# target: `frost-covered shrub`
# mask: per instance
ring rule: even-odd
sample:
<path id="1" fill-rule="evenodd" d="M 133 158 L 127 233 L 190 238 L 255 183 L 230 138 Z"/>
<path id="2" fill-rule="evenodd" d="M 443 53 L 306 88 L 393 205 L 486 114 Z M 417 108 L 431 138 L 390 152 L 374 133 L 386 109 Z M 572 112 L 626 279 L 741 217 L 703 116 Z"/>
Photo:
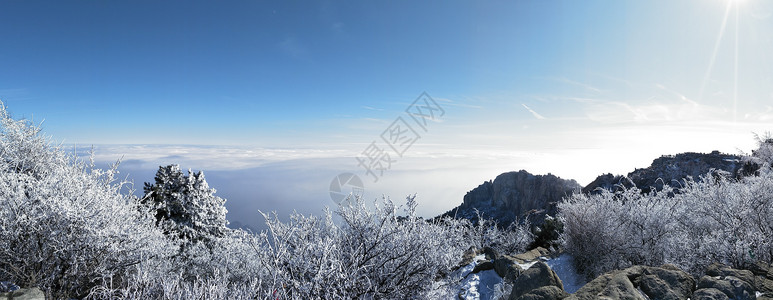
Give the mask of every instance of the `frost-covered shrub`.
<path id="1" fill-rule="evenodd" d="M 218 238 L 210 242 L 211 250 L 202 244 L 189 248 L 191 257 L 169 259 L 164 265 L 158 262 L 137 265 L 128 280 L 121 285 L 103 285 L 95 288 L 88 298 L 93 299 L 263 299 L 284 299 L 279 296 L 279 290 L 283 287 L 280 280 L 269 282 L 262 281 L 270 277 L 261 264 L 262 256 L 266 253 L 257 246 L 259 241 L 257 236 L 240 230 L 232 230 L 226 236 Z M 195 256 L 197 250 L 199 255 Z"/>
<path id="2" fill-rule="evenodd" d="M 671 263 L 697 275 L 710 263 L 719 262 L 742 268 L 757 260 L 770 261 L 773 257 L 773 174 L 768 167 L 763 167 L 759 176 L 746 177 L 739 180 L 707 175 L 697 180 L 688 179 L 683 187 L 678 190 L 667 188 L 657 193 L 642 194 L 636 187 L 615 193 L 603 191 L 597 195 L 576 194 L 559 205 L 561 219 L 565 225 L 563 237 L 567 251 L 574 255 L 577 266 L 591 277 L 615 269 L 619 269 L 635 264 L 656 265 Z"/>
<path id="3" fill-rule="evenodd" d="M 457 266 L 465 250 L 490 246 L 503 253 L 521 252 L 533 239 L 526 225 L 503 230 L 487 220 L 473 226 L 470 221 L 447 218 L 428 221 L 416 216 L 415 198 L 409 196 L 402 212 L 388 199 L 378 200 L 374 209 L 367 207 L 362 199 L 338 207 L 335 213 L 328 210 L 320 217 L 294 214 L 284 223 L 276 216 L 263 215 L 270 230 L 256 234 L 226 228 L 224 200 L 214 196 L 201 173 L 190 173 L 185 177 L 176 165 L 160 168 L 156 183 L 147 187 L 148 198 L 138 199 L 122 189 L 126 183 L 114 180 L 117 165 L 103 171 L 68 154 L 40 135 L 39 128 L 24 121 L 14 121 L 0 106 L 0 280 L 12 281 L 23 286 L 39 286 L 52 298 L 125 299 L 262 299 L 421 298 L 438 285 L 436 281 Z"/>
<path id="4" fill-rule="evenodd" d="M 264 259 L 272 278 L 282 278 L 286 286 L 282 295 L 292 298 L 333 298 L 346 297 L 403 298 L 421 295 L 429 290 L 435 277 L 455 265 L 464 251 L 453 237 L 449 237 L 444 226 L 428 222 L 415 216 L 415 200 L 409 196 L 406 208 L 407 218 L 399 218 L 393 203 L 388 198 L 378 202 L 374 210 L 368 209 L 360 198 L 351 204 L 340 207 L 336 213 L 341 219 L 341 225 L 335 223 L 331 212 L 327 211 L 324 217 L 308 217 L 293 215 L 289 223 L 282 223 L 275 217 L 266 216 L 270 233 L 263 236 L 268 239 L 264 245 L 270 249 Z"/>
<path id="5" fill-rule="evenodd" d="M 506 254 L 517 254 L 525 251 L 535 240 L 535 236 L 531 231 L 531 225 L 528 221 L 521 223 L 516 221 L 512 223 L 506 228 L 501 228 L 495 220 L 483 217 L 477 210 L 474 223 L 467 219 L 455 219 L 447 218 L 442 220 L 448 230 L 455 230 L 459 236 L 463 237 L 464 243 L 473 248 L 480 249 L 487 247 L 491 247 L 499 253 Z"/>
<path id="6" fill-rule="evenodd" d="M 664 251 L 673 251 L 665 246 L 675 224 L 674 212 L 670 209 L 674 201 L 667 196 L 671 189 L 667 186 L 661 191 L 644 194 L 636 187 L 628 189 L 623 188 L 621 192 L 614 193 L 605 190 L 593 195 L 577 193 L 559 204 L 560 218 L 564 225 L 563 236 L 566 250 L 572 254 L 578 267 L 592 278 L 605 272 L 638 264 L 657 265 L 664 263 Z"/>
<path id="7" fill-rule="evenodd" d="M 53 146 L 39 133 L 40 129 L 26 121 L 17 121 L 10 118 L 4 107 L 0 104 L 0 276 L 23 286 L 38 286 L 55 298 L 82 297 L 93 287 L 110 282 L 120 285 L 134 266 L 143 261 L 166 258 L 170 253 L 166 250 L 171 248 L 161 231 L 157 230 L 150 214 L 137 206 L 134 197 L 120 193 L 124 183 L 115 181 L 116 167 L 106 170 L 98 169 L 67 154 L 62 149 Z"/>

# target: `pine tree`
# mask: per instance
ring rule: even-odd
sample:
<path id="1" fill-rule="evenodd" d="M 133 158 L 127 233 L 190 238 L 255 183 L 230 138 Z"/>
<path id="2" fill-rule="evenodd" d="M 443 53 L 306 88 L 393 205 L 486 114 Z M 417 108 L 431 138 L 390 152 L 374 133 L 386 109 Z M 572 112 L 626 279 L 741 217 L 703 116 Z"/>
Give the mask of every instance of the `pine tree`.
<path id="1" fill-rule="evenodd" d="M 202 171 L 195 173 L 188 169 L 188 175 L 184 175 L 178 164 L 160 166 L 156 174 L 154 184 L 146 183 L 144 189 L 145 195 L 142 199 L 142 203 L 154 209 L 157 225 L 164 228 L 166 234 L 175 235 L 184 240 L 191 242 L 208 241 L 215 237 L 224 237 L 228 230 L 226 216 L 227 211 L 224 205 L 226 200 L 213 194 L 217 191 L 209 186 Z"/>

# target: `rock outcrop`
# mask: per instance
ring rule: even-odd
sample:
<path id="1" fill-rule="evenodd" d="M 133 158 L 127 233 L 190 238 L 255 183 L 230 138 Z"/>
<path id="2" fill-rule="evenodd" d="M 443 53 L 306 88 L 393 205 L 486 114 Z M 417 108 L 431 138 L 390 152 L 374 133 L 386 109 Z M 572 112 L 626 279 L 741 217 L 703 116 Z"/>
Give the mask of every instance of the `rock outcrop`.
<path id="1" fill-rule="evenodd" d="M 451 216 L 461 218 L 467 218 L 477 222 L 476 208 L 482 213 L 483 217 L 496 219 L 501 225 L 506 226 L 515 221 L 529 218 L 534 223 L 538 224 L 543 220 L 545 215 L 554 215 L 557 203 L 564 197 L 582 188 L 575 180 L 565 180 L 551 174 L 543 175 L 533 175 L 526 171 L 504 173 L 498 176 L 492 181 L 485 182 L 465 195 L 461 205 L 444 214 L 444 216 Z"/>
<path id="2" fill-rule="evenodd" d="M 598 177 L 592 182 L 582 189 L 584 193 L 591 193 L 600 188 L 615 191 L 619 184 L 630 188 L 633 184 L 638 187 L 644 192 L 649 192 L 653 187 L 659 190 L 666 184 L 677 188 L 683 185 L 685 178 L 690 177 L 697 179 L 711 172 L 716 176 L 736 177 L 741 175 L 743 164 L 741 156 L 721 153 L 717 150 L 707 154 L 701 153 L 683 153 L 675 155 L 665 155 L 655 159 L 649 167 L 637 169 L 627 175 L 627 179 L 619 175 L 606 174 Z"/>
<path id="3" fill-rule="evenodd" d="M 574 294 L 566 298 L 572 300 L 609 299 L 657 299 L 668 300 L 687 299 L 691 297 L 695 281 L 689 274 L 672 266 L 665 265 L 660 267 L 634 266 L 626 269 L 607 273 L 598 277 L 581 288 Z"/>
<path id="4" fill-rule="evenodd" d="M 509 298 L 511 300 L 543 299 L 562 299 L 569 295 L 564 290 L 562 280 L 544 262 L 539 261 L 519 275 L 513 283 L 513 288 Z"/>
<path id="5" fill-rule="evenodd" d="M 715 263 L 709 266 L 705 272 L 705 276 L 701 277 L 698 283 L 696 293 L 702 298 L 696 297 L 693 299 L 759 299 L 757 292 L 763 297 L 773 297 L 773 267 L 766 263 L 758 262 L 752 266 L 751 270 L 742 270 L 734 269 L 724 265 Z"/>

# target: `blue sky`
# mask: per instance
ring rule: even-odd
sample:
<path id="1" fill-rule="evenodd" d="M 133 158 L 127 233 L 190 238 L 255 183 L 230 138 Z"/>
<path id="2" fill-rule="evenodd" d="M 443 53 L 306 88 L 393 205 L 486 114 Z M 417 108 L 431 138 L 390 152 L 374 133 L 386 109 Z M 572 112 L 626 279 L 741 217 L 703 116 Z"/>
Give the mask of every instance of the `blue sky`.
<path id="1" fill-rule="evenodd" d="M 45 121 L 44 130 L 56 140 L 83 145 L 102 145 L 105 161 L 121 157 L 151 170 L 157 164 L 182 162 L 197 170 L 241 170 L 300 159 L 350 158 L 341 169 L 361 173 L 353 159 L 425 90 L 447 111 L 391 170 L 395 181 L 401 172 L 427 171 L 438 184 L 454 181 L 445 203 L 430 212 L 445 209 L 461 201 L 464 192 L 504 171 L 526 169 L 535 173 L 550 172 L 586 183 L 602 172 L 625 173 L 648 164 L 659 155 L 691 151 L 751 151 L 752 133 L 771 130 L 773 121 L 773 3 L 759 0 L 655 1 L 229 1 L 0 1 L 0 98 L 15 116 Z M 382 189 L 404 194 L 424 189 L 406 181 Z M 439 194 L 437 185 L 424 194 Z M 318 170 L 311 162 L 305 171 Z M 441 172 L 451 165 L 457 171 Z"/>

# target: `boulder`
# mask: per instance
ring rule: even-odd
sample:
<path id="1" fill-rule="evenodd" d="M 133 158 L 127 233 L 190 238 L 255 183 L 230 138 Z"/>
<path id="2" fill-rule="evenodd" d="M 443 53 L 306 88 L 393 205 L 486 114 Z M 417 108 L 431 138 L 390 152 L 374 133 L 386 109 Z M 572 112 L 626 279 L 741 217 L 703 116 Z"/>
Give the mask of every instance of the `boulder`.
<path id="1" fill-rule="evenodd" d="M 753 272 L 755 275 L 760 276 L 766 277 L 768 279 L 773 280 L 773 265 L 769 263 L 761 261 L 757 261 L 756 263 L 752 264 L 749 270 Z"/>
<path id="2" fill-rule="evenodd" d="M 752 290 L 764 293 L 773 293 L 773 280 L 767 277 L 770 271 L 770 267 L 768 264 L 759 262 L 752 265 L 749 270 L 742 270 L 734 269 L 725 265 L 715 263 L 710 265 L 706 270 L 706 275 L 716 277 L 720 279 L 727 277 L 734 277 L 739 279 L 751 286 Z"/>
<path id="3" fill-rule="evenodd" d="M 652 299 L 685 299 L 691 296 L 696 281 L 689 275 L 673 266 L 667 265 L 657 268 L 648 267 L 644 269 L 638 285 L 641 290 Z"/>
<path id="4" fill-rule="evenodd" d="M 499 276 L 503 278 L 507 281 L 511 283 L 522 273 L 522 269 L 517 263 L 519 262 L 514 258 L 508 255 L 504 255 L 494 260 L 494 268 L 496 272 Z"/>
<path id="5" fill-rule="evenodd" d="M 755 276 L 752 271 L 746 270 L 742 270 L 734 269 L 718 263 L 714 263 L 709 265 L 705 271 L 705 274 L 709 276 L 719 277 L 732 276 L 738 278 L 747 283 L 753 284 L 755 280 Z"/>
<path id="6" fill-rule="evenodd" d="M 608 273 L 598 277 L 581 288 L 574 294 L 566 298 L 573 300 L 610 299 L 646 300 L 638 291 L 628 277 L 626 273 L 622 271 L 619 271 L 615 273 Z"/>
<path id="7" fill-rule="evenodd" d="M 522 296 L 530 293 L 534 290 L 544 287 L 550 286 L 554 286 L 563 291 L 563 284 L 558 276 L 543 262 L 539 261 L 516 278 L 513 284 L 513 288 L 511 293 L 509 299 L 513 300 L 518 299 Z"/>
<path id="8" fill-rule="evenodd" d="M 610 272 L 600 276 L 581 288 L 567 299 L 580 299 L 584 300 L 597 299 L 661 299 L 665 300 L 686 299 L 691 297 L 695 280 L 688 274 L 672 266 L 667 265 L 660 267 L 634 266 L 626 269 Z"/>
<path id="9" fill-rule="evenodd" d="M 463 254 L 461 262 L 455 267 L 453 269 L 455 270 L 468 265 L 475 261 L 475 257 L 482 253 L 481 250 L 471 247 L 470 249 L 466 250 Z"/>
<path id="10" fill-rule="evenodd" d="M 499 256 L 496 250 L 490 247 L 487 246 L 483 248 L 482 252 L 487 260 L 493 260 L 497 258 Z"/>
<path id="11" fill-rule="evenodd" d="M 517 298 L 516 300 L 555 300 L 564 299 L 570 295 L 562 289 L 556 286 L 551 286 L 542 287 L 532 290 L 525 294 Z"/>
<path id="12" fill-rule="evenodd" d="M 698 289 L 713 288 L 718 290 L 725 294 L 730 299 L 738 300 L 755 299 L 756 297 L 753 287 L 748 283 L 737 277 L 731 276 L 720 277 L 704 276 L 698 281 Z"/>
<path id="13" fill-rule="evenodd" d="M 36 287 L 31 288 L 24 288 L 9 292 L 0 293 L 0 299 L 17 300 L 45 300 L 45 296 L 42 290 Z"/>
<path id="14" fill-rule="evenodd" d="M 538 247 L 532 250 L 513 256 L 522 263 L 527 262 L 538 260 L 541 257 L 550 255 L 550 251 L 542 247 Z"/>
<path id="15" fill-rule="evenodd" d="M 729 300 L 727 295 L 721 291 L 714 288 L 704 288 L 696 290 L 693 294 L 692 300 Z"/>
<path id="16" fill-rule="evenodd" d="M 485 261 L 476 265 L 471 273 L 477 273 L 483 271 L 494 269 L 494 263 L 491 261 Z"/>

